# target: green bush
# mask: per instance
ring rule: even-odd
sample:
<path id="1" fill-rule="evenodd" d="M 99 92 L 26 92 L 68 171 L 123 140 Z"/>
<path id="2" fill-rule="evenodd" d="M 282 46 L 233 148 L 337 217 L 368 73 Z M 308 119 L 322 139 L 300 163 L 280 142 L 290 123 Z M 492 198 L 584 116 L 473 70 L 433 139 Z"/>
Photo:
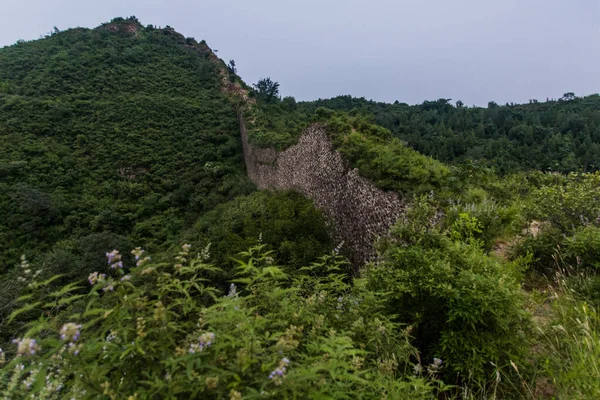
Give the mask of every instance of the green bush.
<path id="1" fill-rule="evenodd" d="M 223 269 L 230 269 L 236 264 L 232 260 L 240 252 L 254 245 L 263 244 L 270 250 L 274 250 L 277 256 L 276 263 L 285 267 L 287 272 L 292 273 L 299 268 L 312 262 L 322 255 L 330 252 L 333 246 L 325 219 L 320 211 L 316 210 L 310 200 L 295 192 L 254 192 L 248 196 L 241 196 L 232 201 L 219 206 L 199 219 L 194 228 L 188 232 L 187 239 L 198 249 L 210 244 L 211 261 Z"/>
<path id="2" fill-rule="evenodd" d="M 566 238 L 563 250 L 566 260 L 576 266 L 582 268 L 591 268 L 600 269 L 600 227 L 596 226 L 585 226 L 577 229 L 573 234 L 573 236 Z"/>
<path id="3" fill-rule="evenodd" d="M 535 220 L 535 229 L 517 244 L 514 253 L 520 255 L 531 253 L 536 260 L 535 265 L 538 270 L 547 271 L 556 268 L 558 254 L 571 268 L 597 268 L 598 262 L 600 239 L 600 172 L 590 174 L 571 174 L 567 176 L 555 175 L 549 176 L 540 188 L 532 192 L 526 211 L 529 218 Z"/>
<path id="4" fill-rule="evenodd" d="M 49 282 L 33 282 L 31 294 L 18 299 L 24 306 L 12 315 L 38 308 L 41 314 L 2 356 L 0 390 L 12 399 L 30 396 L 41 399 L 76 398 L 144 399 L 149 398 L 199 398 L 222 399 L 260 398 L 287 399 L 299 398 L 432 399 L 446 387 L 432 374 L 414 378 L 410 359 L 416 355 L 406 332 L 384 315 L 380 296 L 365 289 L 365 285 L 347 283 L 339 271 L 342 260 L 334 256 L 326 257 L 306 268 L 293 280 L 271 262 L 272 254 L 259 245 L 242 254 L 237 276 L 228 293 L 220 293 L 203 277 L 219 271 L 199 257 L 193 257 L 189 245 L 184 245 L 173 262 L 155 264 L 139 249 L 133 249 L 138 263 L 125 274 L 119 252 L 110 252 L 106 275 L 96 272 L 89 277 L 89 283 L 73 283 L 55 292 L 44 292 Z M 89 294 L 81 294 L 81 286 L 90 284 Z"/>
<path id="5" fill-rule="evenodd" d="M 358 168 L 359 173 L 372 181 L 376 185 L 382 189 L 395 191 L 409 197 L 413 194 L 420 194 L 440 190 L 447 180 L 450 171 L 446 166 L 411 149 L 397 139 L 392 139 L 389 131 L 371 123 L 362 116 L 352 117 L 342 113 L 336 113 L 325 123 L 328 133 L 332 135 L 335 147 L 348 161 L 353 168 Z"/>
<path id="6" fill-rule="evenodd" d="M 461 380 L 470 384 L 485 385 L 496 366 L 501 367 L 512 361 L 520 364 L 525 350 L 528 315 L 524 308 L 525 297 L 515 276 L 495 259 L 485 254 L 477 241 L 464 241 L 464 233 L 453 239 L 443 234 L 436 222 L 436 209 L 425 199 L 420 199 L 392 231 L 392 238 L 384 245 L 382 262 L 369 267 L 366 272 L 371 290 L 388 293 L 387 302 L 388 312 L 397 316 L 396 321 L 412 326 L 416 345 L 425 357 L 437 357 L 444 361 L 445 377 L 448 381 Z M 468 231 L 477 233 L 472 219 L 467 219 L 471 226 Z"/>
<path id="7" fill-rule="evenodd" d="M 531 214 L 533 218 L 539 219 L 547 222 L 563 233 L 570 234 L 576 227 L 599 223 L 600 213 L 600 172 L 590 174 L 579 174 L 573 173 L 566 176 L 554 175 L 554 181 L 543 186 L 533 193 Z"/>
<path id="8" fill-rule="evenodd" d="M 464 224 L 464 217 L 477 219 L 478 230 L 471 232 L 472 237 L 480 241 L 485 250 L 491 250 L 497 239 L 502 238 L 510 237 L 519 232 L 524 224 L 524 219 L 520 207 L 514 204 L 505 206 L 498 204 L 495 200 L 484 197 L 481 201 L 469 203 L 460 203 L 449 206 L 446 210 L 446 223 L 450 228 L 456 224 Z"/>

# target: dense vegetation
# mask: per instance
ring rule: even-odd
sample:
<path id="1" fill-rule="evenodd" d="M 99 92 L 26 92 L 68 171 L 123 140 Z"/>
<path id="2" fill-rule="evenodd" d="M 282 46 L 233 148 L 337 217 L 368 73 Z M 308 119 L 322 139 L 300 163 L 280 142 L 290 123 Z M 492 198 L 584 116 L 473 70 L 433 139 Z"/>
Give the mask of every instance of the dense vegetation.
<path id="1" fill-rule="evenodd" d="M 0 319 L 0 392 L 4 398 L 76 399 L 221 398 L 498 399 L 547 398 L 590 399 L 600 397 L 600 344 L 598 308 L 600 304 L 600 174 L 582 151 L 584 141 L 598 142 L 597 96 L 517 106 L 469 108 L 443 100 L 415 106 L 381 104 L 347 97 L 297 104 L 293 98 L 278 99 L 278 83 L 264 78 L 251 89 L 237 78 L 233 59 L 227 66 L 205 46 L 168 28 L 143 27 L 134 17 L 115 20 L 94 30 L 74 29 L 0 50 L 0 136 L 6 145 L 0 148 Z M 256 192 L 244 174 L 235 106 L 243 106 L 253 144 L 283 148 L 292 144 L 309 123 L 321 123 L 349 165 L 384 189 L 399 192 L 407 203 L 407 212 L 378 244 L 380 258 L 351 275 L 342 247 L 328 236 L 328 223 L 309 200 L 294 192 Z"/>
<path id="2" fill-rule="evenodd" d="M 0 294 L 2 307 L 0 317 L 8 315 L 22 286 L 16 279 L 20 257 L 24 253 L 38 266 L 45 279 L 61 272 L 64 281 L 81 278 L 104 265 L 101 254 L 114 247 L 128 252 L 136 243 L 144 243 L 148 250 L 160 252 L 176 244 L 184 231 L 194 226 L 198 217 L 234 198 L 250 193 L 254 188 L 245 175 L 236 114 L 228 94 L 224 90 L 220 72 L 225 66 L 205 44 L 182 36 L 170 28 L 144 27 L 134 19 L 118 19 L 94 29 L 75 29 L 53 33 L 43 40 L 18 43 L 0 50 L 0 219 Z M 280 229 L 290 231 L 296 221 L 309 214 L 310 203 L 298 196 L 273 199 L 265 194 L 251 199 L 257 210 L 266 207 L 283 215 Z M 317 221 L 321 216 L 311 214 L 309 228 L 285 235 L 287 244 L 277 243 L 276 247 L 295 247 L 294 239 L 301 237 L 306 248 L 312 227 L 320 231 L 311 252 L 290 250 L 284 255 L 297 262 L 314 260 L 318 250 L 328 246 L 328 238 Z M 228 243 L 232 238 L 214 233 L 211 237 L 214 257 L 221 261 L 247 247 Z M 0 329 L 0 348 L 11 336 L 15 327 L 3 323 Z M 270 233 L 265 232 L 265 238 L 275 245 Z M 244 233 L 234 232 L 242 238 L 240 243 L 246 243 Z M 261 227 L 251 232 L 255 241 Z"/>
<path id="3" fill-rule="evenodd" d="M 55 33 L 44 40 L 18 44 L 0 51 L 0 80 L 3 84 L 0 94 L 0 133 L 3 145 L 0 149 L 0 169 L 3 179 L 0 187 L 1 221 L 0 259 L 3 266 L 15 260 L 26 247 L 46 252 L 57 242 L 69 237 L 80 237 L 101 232 L 128 236 L 135 240 L 144 239 L 150 246 L 161 245 L 174 238 L 185 223 L 193 222 L 199 214 L 237 195 L 248 193 L 253 188 L 244 175 L 235 115 L 221 90 L 216 66 L 207 47 L 189 39 L 193 49 L 178 45 L 179 35 L 168 29 L 143 28 L 133 20 L 89 30 L 78 29 Z"/>
<path id="4" fill-rule="evenodd" d="M 585 172 L 600 169 L 600 95 L 577 97 L 568 92 L 561 99 L 542 102 L 532 101 L 528 104 L 509 104 L 502 106 L 490 101 L 487 108 L 465 106 L 460 100 L 454 106 L 447 98 L 412 106 L 402 103 L 387 104 L 346 96 L 297 104 L 301 112 L 310 113 L 321 107 L 343 111 L 355 110 L 373 116 L 376 123 L 390 130 L 394 136 L 405 142 L 411 147 L 440 161 L 451 163 L 460 163 L 470 160 L 477 161 L 503 174 L 534 169 L 547 171 L 572 172 Z"/>

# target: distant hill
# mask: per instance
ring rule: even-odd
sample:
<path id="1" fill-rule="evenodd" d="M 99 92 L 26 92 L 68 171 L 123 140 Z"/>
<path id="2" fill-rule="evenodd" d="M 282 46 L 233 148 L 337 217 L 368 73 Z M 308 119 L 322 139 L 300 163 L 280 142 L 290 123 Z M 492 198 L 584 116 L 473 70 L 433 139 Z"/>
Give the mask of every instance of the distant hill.
<path id="1" fill-rule="evenodd" d="M 487 108 L 465 106 L 459 101 L 453 104 L 446 98 L 411 106 L 398 102 L 391 104 L 344 96 L 299 103 L 298 110 L 310 114 L 320 107 L 344 111 L 354 110 L 374 116 L 374 122 L 390 130 L 397 137 L 413 148 L 442 162 L 457 163 L 473 160 L 504 173 L 535 169 L 565 172 L 580 171 L 592 171 L 600 169 L 600 94 L 577 98 L 573 93 L 567 93 L 559 100 L 540 102 L 532 100 L 529 104 L 509 104 L 502 106 L 490 101 Z"/>

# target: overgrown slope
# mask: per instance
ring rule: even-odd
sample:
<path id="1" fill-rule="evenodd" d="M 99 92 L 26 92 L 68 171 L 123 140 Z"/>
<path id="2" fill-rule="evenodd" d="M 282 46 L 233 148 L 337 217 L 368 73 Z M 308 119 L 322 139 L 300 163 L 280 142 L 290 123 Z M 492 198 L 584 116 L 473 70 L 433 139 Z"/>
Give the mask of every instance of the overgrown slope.
<path id="1" fill-rule="evenodd" d="M 440 161 L 457 164 L 470 160 L 475 160 L 504 174 L 533 169 L 566 172 L 598 170 L 600 165 L 600 95 L 577 97 L 568 92 L 560 100 L 532 101 L 528 104 L 509 104 L 502 106 L 490 101 L 487 108 L 465 106 L 460 100 L 454 106 L 449 99 L 441 99 L 411 106 L 398 102 L 390 104 L 345 96 L 299 103 L 296 108 L 301 112 L 310 114 L 320 107 L 341 111 L 356 111 L 373 116 L 376 123 L 390 130 L 394 136 L 406 142 L 413 148 Z"/>
<path id="2" fill-rule="evenodd" d="M 205 44 L 182 36 L 171 29 L 144 28 L 135 20 L 117 20 L 96 29 L 74 29 L 55 33 L 42 40 L 22 43 L 0 49 L 0 173 L 2 177 L 0 187 L 0 266 L 11 265 L 24 250 L 46 251 L 59 240 L 105 232 L 161 245 L 173 238 L 185 223 L 193 222 L 199 214 L 252 189 L 244 174 L 242 155 L 235 112 L 221 88 L 220 62 Z"/>
<path id="3" fill-rule="evenodd" d="M 599 290 L 600 172 L 566 175 L 532 172 L 503 176 L 454 154 L 452 167 L 416 151 L 397 137 L 399 130 L 375 125 L 385 115 L 361 106 L 365 100 L 348 99 L 357 111 L 336 111 L 276 96 L 277 86 L 269 78 L 265 97 L 258 86 L 246 111 L 255 144 L 290 146 L 309 122 L 321 122 L 349 165 L 384 189 L 400 192 L 408 203 L 405 214 L 378 245 L 379 262 L 362 266 L 359 276 L 351 276 L 339 246 L 332 250 L 327 225 L 310 200 L 292 192 L 255 192 L 244 175 L 235 111 L 245 86 L 206 46 L 166 28 L 142 27 L 135 18 L 118 19 L 93 30 L 75 29 L 0 50 L 0 133 L 4 147 L 0 148 L 0 261 L 5 271 L 0 280 L 0 390 L 8 398 L 221 398 L 447 399 L 599 398 Z M 453 109 L 446 100 L 425 103 L 405 114 L 415 137 L 443 150 L 445 139 L 419 133 L 465 121 L 483 121 L 486 136 L 473 147 L 490 145 L 489 164 L 506 173 L 513 165 L 510 156 L 496 150 L 518 108 Z M 568 123 L 541 145 L 567 143 L 559 165 L 570 171 L 568 140 L 575 140 L 576 126 L 589 133 L 596 124 L 595 97 L 576 99 L 570 97 L 520 116 L 537 127 L 534 114 L 549 105 L 546 136 L 565 115 Z M 521 168 L 542 168 L 547 159 L 532 151 L 530 164 L 514 164 Z M 324 102 L 344 110 L 345 97 Z M 516 139 L 513 149 L 528 150 Z M 405 104 L 383 106 L 403 111 Z"/>

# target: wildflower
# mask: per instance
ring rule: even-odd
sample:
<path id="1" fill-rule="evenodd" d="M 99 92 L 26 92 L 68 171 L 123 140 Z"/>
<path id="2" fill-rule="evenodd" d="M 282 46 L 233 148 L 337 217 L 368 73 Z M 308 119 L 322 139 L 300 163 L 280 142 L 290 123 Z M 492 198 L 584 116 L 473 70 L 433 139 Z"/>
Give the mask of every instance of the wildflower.
<path id="1" fill-rule="evenodd" d="M 136 322 L 136 332 L 138 336 L 138 337 L 142 337 L 146 336 L 145 329 L 146 322 L 143 317 L 137 317 Z"/>
<path id="2" fill-rule="evenodd" d="M 121 280 L 122 282 L 127 281 L 129 281 L 131 279 L 131 275 L 126 275 L 122 277 Z"/>
<path id="3" fill-rule="evenodd" d="M 121 260 L 121 255 L 120 255 L 118 250 L 113 250 L 113 251 L 105 253 L 109 265 L 120 260 Z"/>
<path id="4" fill-rule="evenodd" d="M 30 275 L 31 273 L 30 265 L 27 260 L 24 254 L 21 257 L 21 261 L 20 266 L 22 270 L 24 275 Z"/>
<path id="5" fill-rule="evenodd" d="M 189 353 L 193 354 L 197 352 L 201 352 L 206 348 L 211 346 L 215 338 L 215 334 L 211 332 L 207 332 L 203 334 L 198 338 L 198 343 L 193 343 L 191 344 L 189 349 Z"/>
<path id="6" fill-rule="evenodd" d="M 82 345 L 80 344 L 76 344 L 72 342 L 71 341 L 68 345 L 68 350 L 71 354 L 76 355 L 78 355 L 82 347 Z"/>
<path id="7" fill-rule="evenodd" d="M 114 290 L 114 286 L 111 284 L 109 284 L 109 285 L 105 287 L 102 289 L 104 292 L 108 291 L 112 291 Z"/>
<path id="8" fill-rule="evenodd" d="M 283 351 L 288 351 L 297 348 L 299 345 L 299 338 L 302 334 L 303 328 L 302 326 L 298 327 L 291 324 L 286 330 L 283 336 L 277 341 L 276 347 Z"/>
<path id="9" fill-rule="evenodd" d="M 166 322 L 167 316 L 166 310 L 162 302 L 158 301 L 155 305 L 155 307 L 153 315 L 154 320 L 158 322 L 162 323 Z"/>
<path id="10" fill-rule="evenodd" d="M 0 349 L 0 366 L 2 366 L 6 361 L 6 359 L 5 354 L 1 348 Z"/>
<path id="11" fill-rule="evenodd" d="M 273 371 L 271 372 L 269 376 L 269 380 L 273 380 L 276 385 L 280 385 L 282 383 L 282 379 L 285 375 L 287 371 L 287 365 L 288 367 L 290 360 L 284 357 L 279 363 L 278 367 Z"/>
<path id="12" fill-rule="evenodd" d="M 119 261 L 115 263 L 110 266 L 111 269 L 121 269 L 123 268 L 123 264 L 122 261 Z"/>
<path id="13" fill-rule="evenodd" d="M 18 281 L 23 282 L 27 282 L 28 280 L 35 279 L 42 271 L 38 269 L 38 271 L 37 269 L 33 275 L 32 276 L 32 271 L 29 263 L 25 255 L 21 255 L 21 259 L 20 266 L 22 274 L 22 275 L 17 278 Z"/>
<path id="14" fill-rule="evenodd" d="M 118 338 L 117 332 L 113 330 L 111 330 L 109 334 L 106 338 L 106 341 L 111 342 Z"/>
<path id="15" fill-rule="evenodd" d="M 138 267 L 151 260 L 151 257 L 148 256 L 141 259 L 136 262 L 136 266 L 138 266 Z"/>
<path id="16" fill-rule="evenodd" d="M 209 259 L 210 257 L 210 251 L 211 243 L 208 243 L 203 249 L 200 254 L 200 258 L 205 261 Z"/>
<path id="17" fill-rule="evenodd" d="M 189 253 L 190 248 L 191 250 L 191 245 L 189 244 L 185 244 L 181 246 L 184 251 L 184 252 Z"/>
<path id="18" fill-rule="evenodd" d="M 29 375 L 22 383 L 26 390 L 29 390 L 33 384 L 37 375 L 39 371 L 40 370 L 34 369 L 32 369 L 29 374 Z"/>
<path id="19" fill-rule="evenodd" d="M 427 370 L 430 375 L 432 375 L 438 373 L 443 362 L 442 360 L 438 358 L 434 358 L 433 361 L 433 363 L 428 366 Z"/>
<path id="20" fill-rule="evenodd" d="M 217 377 L 207 377 L 205 381 L 206 387 L 209 389 L 213 389 L 217 387 L 219 382 L 219 378 Z"/>
<path id="21" fill-rule="evenodd" d="M 200 352 L 204 349 L 200 346 L 201 345 L 197 343 L 194 343 L 190 344 L 190 347 L 188 352 L 191 354 L 194 354 L 198 352 Z"/>
<path id="22" fill-rule="evenodd" d="M 339 255 L 340 252 L 344 244 L 344 241 L 342 241 L 333 249 L 332 254 L 332 255 L 336 256 Z"/>
<path id="23" fill-rule="evenodd" d="M 422 372 L 423 368 L 421 364 L 417 364 L 413 366 L 413 370 L 415 375 L 420 375 Z"/>
<path id="24" fill-rule="evenodd" d="M 66 341 L 73 342 L 77 341 L 80 335 L 80 333 L 81 325 L 78 325 L 74 323 L 67 323 L 62 326 L 60 333 L 61 340 Z"/>
<path id="25" fill-rule="evenodd" d="M 20 339 L 21 338 L 12 340 L 13 343 L 17 344 L 17 355 L 21 356 L 24 355 L 33 355 L 40 350 L 40 346 L 35 339 L 26 338 Z"/>
<path id="26" fill-rule="evenodd" d="M 239 392 L 233 389 L 230 392 L 230 400 L 242 400 L 242 394 Z"/>
<path id="27" fill-rule="evenodd" d="M 211 345 L 215 338 L 215 334 L 211 332 L 207 332 L 200 336 L 199 340 L 201 344 L 203 344 L 207 347 L 209 347 Z"/>
<path id="28" fill-rule="evenodd" d="M 354 356 L 352 360 L 352 365 L 355 370 L 358 370 L 362 368 L 364 362 L 364 358 L 356 356 Z"/>
<path id="29" fill-rule="evenodd" d="M 139 261 L 141 256 L 145 251 L 139 247 L 137 247 L 131 251 L 131 255 L 132 253 L 135 257 L 135 260 L 138 261 Z"/>
<path id="30" fill-rule="evenodd" d="M 234 283 L 231 283 L 227 297 L 232 298 L 237 296 L 237 291 L 236 287 Z"/>
<path id="31" fill-rule="evenodd" d="M 94 272 L 88 276 L 88 280 L 90 284 L 90 285 L 94 285 L 98 282 L 105 279 L 107 275 L 103 274 L 99 274 L 98 272 Z"/>

